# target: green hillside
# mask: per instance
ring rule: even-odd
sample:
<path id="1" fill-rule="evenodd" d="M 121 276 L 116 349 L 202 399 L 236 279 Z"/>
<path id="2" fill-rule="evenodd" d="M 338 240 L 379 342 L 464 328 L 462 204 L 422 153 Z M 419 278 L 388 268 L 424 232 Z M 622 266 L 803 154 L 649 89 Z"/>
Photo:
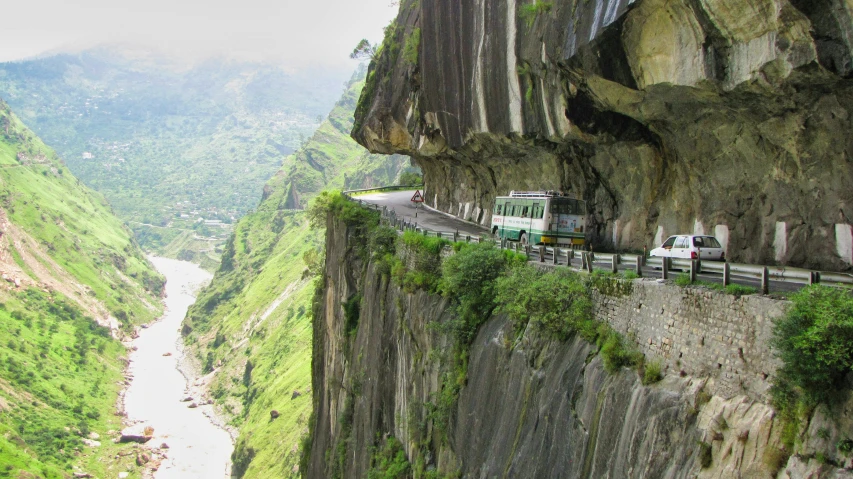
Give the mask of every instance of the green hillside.
<path id="1" fill-rule="evenodd" d="M 0 285 L 0 477 L 69 477 L 75 466 L 99 476 L 114 474 L 130 460 L 112 461 L 119 446 L 104 438 L 98 448 L 83 444 L 90 431 L 106 437 L 107 431 L 121 428 L 114 410 L 122 378 L 124 348 L 114 336 L 122 335 L 120 329 L 111 332 L 109 325 L 124 329 L 153 319 L 163 311 L 159 299 L 164 280 L 145 259 L 128 229 L 114 216 L 103 198 L 80 183 L 54 153 L 13 115 L 6 104 L 0 101 L 0 265 L 3 280 Z"/>
<path id="2" fill-rule="evenodd" d="M 157 251 L 175 250 L 167 245 L 187 229 L 203 236 L 227 238 L 230 229 L 205 231 L 199 220 L 221 220 L 228 223 L 256 207 L 264 183 L 278 170 L 284 157 L 297 150 L 312 133 L 339 96 L 346 72 L 322 70 L 291 72 L 274 65 L 214 59 L 193 66 L 178 64 L 152 54 L 138 55 L 102 49 L 18 62 L 0 64 L 0 96 L 4 97 L 21 118 L 67 161 L 69 169 L 87 185 L 102 193 L 136 233 L 141 246 Z"/>
<path id="3" fill-rule="evenodd" d="M 217 368 L 210 391 L 241 432 L 234 455 L 235 470 L 240 478 L 298 477 L 299 440 L 306 434 L 311 410 L 310 384 L 311 350 L 311 299 L 315 288 L 312 273 L 322 261 L 320 255 L 323 233 L 310 227 L 304 213 L 293 210 L 327 187 L 366 187 L 393 183 L 408 164 L 408 158 L 369 155 L 348 136 L 355 104 L 363 84 L 362 73 L 349 84 L 341 100 L 303 148 L 286 159 L 282 168 L 265 186 L 263 199 L 257 210 L 240 220 L 224 251 L 221 265 L 209 287 L 202 291 L 185 320 L 184 334 L 206 371 Z M 271 419 L 272 410 L 279 412 L 279 418 Z"/>

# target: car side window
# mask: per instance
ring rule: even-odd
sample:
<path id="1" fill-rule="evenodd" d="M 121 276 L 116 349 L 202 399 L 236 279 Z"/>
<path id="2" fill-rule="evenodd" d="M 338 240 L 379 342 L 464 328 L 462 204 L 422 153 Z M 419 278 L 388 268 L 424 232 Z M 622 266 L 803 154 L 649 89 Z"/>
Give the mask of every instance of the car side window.
<path id="1" fill-rule="evenodd" d="M 662 247 L 665 248 L 670 248 L 673 246 L 676 239 L 676 237 L 670 237 L 663 243 Z"/>
<path id="2" fill-rule="evenodd" d="M 687 241 L 687 237 L 678 237 L 675 243 L 674 248 L 687 248 L 688 246 Z"/>
<path id="3" fill-rule="evenodd" d="M 694 237 L 693 240 L 693 245 L 697 247 L 705 247 L 704 237 Z"/>

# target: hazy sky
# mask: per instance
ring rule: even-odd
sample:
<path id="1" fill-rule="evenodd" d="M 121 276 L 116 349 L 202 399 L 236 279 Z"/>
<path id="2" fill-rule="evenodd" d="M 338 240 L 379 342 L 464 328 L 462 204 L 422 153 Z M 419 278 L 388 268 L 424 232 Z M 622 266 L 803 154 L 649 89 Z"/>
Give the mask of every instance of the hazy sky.
<path id="1" fill-rule="evenodd" d="M 97 44 L 131 43 L 158 48 L 190 59 L 222 54 L 243 59 L 268 59 L 291 65 L 320 64 L 335 65 L 348 61 L 348 54 L 362 37 L 376 42 L 382 38 L 382 30 L 396 14 L 397 6 L 391 6 L 391 0 L 48 0 L 16 0 L 2 2 L 3 26 L 0 30 L 0 61 L 15 60 L 55 50 L 74 50 Z"/>

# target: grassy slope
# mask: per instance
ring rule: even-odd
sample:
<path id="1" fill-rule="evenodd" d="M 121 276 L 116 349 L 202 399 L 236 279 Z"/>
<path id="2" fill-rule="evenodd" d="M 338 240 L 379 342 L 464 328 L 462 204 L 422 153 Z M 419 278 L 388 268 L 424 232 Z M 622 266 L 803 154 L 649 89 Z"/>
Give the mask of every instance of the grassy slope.
<path id="1" fill-rule="evenodd" d="M 186 318 L 184 331 L 198 358 L 210 368 L 220 363 L 210 390 L 217 402 L 232 415 L 232 423 L 241 430 L 234 457 L 236 470 L 248 478 L 297 477 L 299 439 L 307 432 L 307 421 L 311 411 L 310 386 L 311 330 L 310 316 L 313 281 L 304 272 L 303 254 L 310 249 L 320 250 L 323 232 L 310 229 L 302 212 L 292 210 L 297 197 L 300 204 L 324 188 L 360 187 L 393 183 L 408 161 L 403 158 L 369 155 L 349 137 L 354 106 L 364 82 L 353 81 L 330 115 L 304 147 L 285 161 L 283 167 L 266 185 L 263 199 L 257 210 L 240 221 L 223 254 L 223 262 L 211 285 L 202 292 Z M 277 410 L 281 416 L 274 420 L 269 419 L 271 410 Z M 303 395 L 291 399 L 295 390 Z"/>
<path id="2" fill-rule="evenodd" d="M 107 438 L 99 449 L 82 445 L 82 437 L 89 429 L 105 437 L 108 430 L 120 428 L 120 419 L 113 414 L 122 378 L 123 345 L 111 337 L 109 329 L 99 326 L 96 320 L 106 323 L 111 315 L 127 325 L 148 321 L 162 312 L 158 296 L 164 280 L 144 258 L 127 229 L 112 214 L 102 197 L 81 185 L 50 149 L 21 124 L 0 100 L 0 219 L 3 231 L 0 240 L 0 268 L 9 280 L 0 283 L 0 477 L 30 477 L 20 470 L 46 477 L 67 477 L 73 465 L 100 476 L 116 473 L 121 465 L 107 461 L 120 449 Z"/>

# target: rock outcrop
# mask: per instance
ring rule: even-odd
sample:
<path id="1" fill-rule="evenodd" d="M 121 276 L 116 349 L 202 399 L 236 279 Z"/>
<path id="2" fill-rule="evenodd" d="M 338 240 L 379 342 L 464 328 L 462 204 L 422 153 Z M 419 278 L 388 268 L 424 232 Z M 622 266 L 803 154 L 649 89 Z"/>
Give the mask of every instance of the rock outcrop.
<path id="1" fill-rule="evenodd" d="M 714 331 L 717 315 L 730 316 L 762 308 L 774 315 L 780 310 L 766 298 L 735 304 L 721 293 L 707 291 L 707 301 L 685 293 L 683 308 L 661 311 L 661 303 L 648 302 L 649 291 L 641 286 L 622 301 L 627 309 L 652 311 L 632 316 L 605 298 L 595 298 L 596 316 L 641 344 L 635 345 L 670 368 L 660 383 L 644 386 L 636 371 L 626 368 L 614 374 L 607 373 L 596 347 L 577 337 L 564 341 L 552 340 L 530 326 L 520 335 L 506 316 L 493 316 L 481 326 L 469 349 L 463 353 L 466 370 L 460 375 L 450 357 L 457 353 L 450 338 L 437 326 L 452 319 L 453 311 L 448 299 L 425 292 L 406 293 L 379 270 L 378 262 L 362 260 L 356 251 L 367 240 L 353 233 L 343 221 L 333 220 L 328 224 L 325 289 L 315 300 L 312 371 L 314 415 L 304 478 L 364 477 L 377 463 L 376 454 L 388 437 L 396 437 L 413 469 L 435 470 L 445 477 L 561 477 L 566 478 L 637 477 L 699 478 L 850 477 L 846 455 L 836 447 L 849 431 L 853 398 L 840 406 L 832 420 L 827 409 L 819 409 L 808 422 L 807 441 L 793 450 L 783 444 L 783 424 L 763 394 L 776 368 L 743 349 L 766 347 L 766 337 L 757 318 L 750 331 L 728 346 L 733 353 L 708 341 L 696 340 L 695 353 L 674 348 L 651 355 L 644 334 L 656 323 L 673 335 L 680 329 L 700 335 Z M 706 370 L 691 367 L 689 356 L 717 353 L 722 364 L 709 364 Z M 444 402 L 449 373 L 458 386 L 458 401 Z M 708 325 L 699 324 L 691 319 L 696 309 L 707 309 Z M 345 313 L 354 297 L 360 298 L 359 314 Z M 741 390 L 724 385 L 728 382 L 741 382 Z"/>
<path id="2" fill-rule="evenodd" d="M 449 213 L 489 225 L 495 196 L 514 190 L 560 189 L 588 201 L 588 238 L 597 249 L 636 250 L 656 244 L 670 234 L 693 232 L 716 234 L 727 245 L 730 260 L 837 270 L 853 269 L 853 168 L 851 164 L 853 97 L 853 4 L 845 0 L 562 0 L 521 4 L 515 0 L 435 2 L 403 1 L 397 20 L 388 28 L 383 49 L 372 65 L 356 114 L 353 137 L 373 152 L 407 154 L 424 169 L 428 204 Z"/>

